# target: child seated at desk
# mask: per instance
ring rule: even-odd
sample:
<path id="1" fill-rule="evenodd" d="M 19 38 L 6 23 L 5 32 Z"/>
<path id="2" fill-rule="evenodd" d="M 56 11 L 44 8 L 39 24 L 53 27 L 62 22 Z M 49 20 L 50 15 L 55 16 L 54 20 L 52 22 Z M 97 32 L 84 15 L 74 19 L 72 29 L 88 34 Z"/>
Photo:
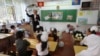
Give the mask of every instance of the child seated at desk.
<path id="1" fill-rule="evenodd" d="M 38 25 L 37 24 L 36 33 L 36 34 L 40 34 L 44 31 L 42 26 Z"/>
<path id="2" fill-rule="evenodd" d="M 47 44 L 48 38 L 48 33 L 47 32 L 43 32 L 43 33 L 38 35 L 37 38 L 39 42 L 36 46 L 37 54 L 37 56 L 50 56 L 48 48 L 48 42 Z"/>
<path id="3" fill-rule="evenodd" d="M 24 38 L 24 31 L 19 31 L 17 32 L 16 33 L 16 38 L 17 36 L 16 43 L 16 48 L 18 52 L 18 56 L 31 56 L 33 51 L 31 50 L 27 50 L 29 45 L 31 44 L 27 41 L 22 39 Z"/>
<path id="4" fill-rule="evenodd" d="M 9 33 L 9 31 L 6 27 L 6 25 L 2 25 L 2 29 L 0 29 L 0 33 Z"/>
<path id="5" fill-rule="evenodd" d="M 54 41 L 56 41 L 60 38 L 57 36 L 57 29 L 56 28 L 52 28 L 51 27 L 49 36 L 54 38 Z"/>
<path id="6" fill-rule="evenodd" d="M 10 29 L 11 27 L 10 34 L 15 34 L 16 32 L 16 27 L 13 25 L 12 26 L 11 24 Z"/>

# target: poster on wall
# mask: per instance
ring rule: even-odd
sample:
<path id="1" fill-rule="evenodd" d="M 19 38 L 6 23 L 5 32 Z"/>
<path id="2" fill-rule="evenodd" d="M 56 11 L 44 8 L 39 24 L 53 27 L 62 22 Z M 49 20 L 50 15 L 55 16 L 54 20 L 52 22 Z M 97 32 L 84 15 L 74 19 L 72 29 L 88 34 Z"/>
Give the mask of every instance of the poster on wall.
<path id="1" fill-rule="evenodd" d="M 52 20 L 62 20 L 63 14 L 63 12 L 52 12 Z"/>
<path id="2" fill-rule="evenodd" d="M 78 18 L 78 24 L 82 25 L 86 25 L 88 20 L 87 18 Z"/>
<path id="3" fill-rule="evenodd" d="M 56 20 L 62 20 L 63 16 L 63 12 L 50 12 L 52 13 L 48 13 L 45 17 L 44 16 L 45 20 L 51 20 L 49 19 Z"/>
<path id="4" fill-rule="evenodd" d="M 50 20 L 52 17 L 52 13 L 47 13 L 44 17 L 45 20 Z"/>
<path id="5" fill-rule="evenodd" d="M 83 16 L 84 14 L 84 12 L 83 11 L 79 11 L 78 14 L 78 16 Z"/>
<path id="6" fill-rule="evenodd" d="M 80 5 L 81 0 L 72 0 L 72 5 Z"/>
<path id="7" fill-rule="evenodd" d="M 69 20 L 73 20 L 73 16 L 71 15 L 67 15 L 67 18 L 65 19 Z"/>

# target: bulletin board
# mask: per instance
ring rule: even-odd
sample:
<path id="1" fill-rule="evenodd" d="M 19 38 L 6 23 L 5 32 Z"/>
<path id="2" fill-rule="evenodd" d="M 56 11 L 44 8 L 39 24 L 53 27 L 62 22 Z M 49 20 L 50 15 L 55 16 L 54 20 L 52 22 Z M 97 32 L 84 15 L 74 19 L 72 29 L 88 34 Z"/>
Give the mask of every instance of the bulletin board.
<path id="1" fill-rule="evenodd" d="M 78 23 L 79 24 L 97 24 L 98 16 L 98 10 L 84 10 L 82 11 L 78 11 L 78 17 L 77 15 Z"/>
<path id="2" fill-rule="evenodd" d="M 41 10 L 41 21 L 45 21 L 54 22 L 76 22 L 77 14 L 77 10 L 73 10 L 75 9 L 71 10 L 73 9 L 69 10 Z"/>

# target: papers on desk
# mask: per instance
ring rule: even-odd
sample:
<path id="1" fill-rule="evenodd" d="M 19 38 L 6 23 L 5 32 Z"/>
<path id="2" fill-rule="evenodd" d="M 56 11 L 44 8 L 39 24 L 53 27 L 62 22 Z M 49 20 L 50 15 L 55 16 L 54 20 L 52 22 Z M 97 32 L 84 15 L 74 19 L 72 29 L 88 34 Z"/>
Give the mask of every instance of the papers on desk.
<path id="1" fill-rule="evenodd" d="M 13 34 L 0 34 L 0 39 L 3 39 L 8 37 L 12 35 Z"/>

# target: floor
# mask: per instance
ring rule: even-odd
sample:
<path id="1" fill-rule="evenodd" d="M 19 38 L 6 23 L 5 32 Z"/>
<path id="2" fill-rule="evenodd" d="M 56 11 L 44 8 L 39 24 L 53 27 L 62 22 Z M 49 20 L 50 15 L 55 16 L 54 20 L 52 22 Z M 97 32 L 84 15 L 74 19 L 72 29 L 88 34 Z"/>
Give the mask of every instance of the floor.
<path id="1" fill-rule="evenodd" d="M 51 55 L 54 56 L 75 56 L 75 54 L 73 44 L 73 40 L 70 34 L 66 33 L 62 33 L 64 34 L 61 36 L 63 36 L 62 41 L 64 41 L 64 45 L 65 44 L 63 48 L 59 48 L 58 46 L 57 50 Z"/>

